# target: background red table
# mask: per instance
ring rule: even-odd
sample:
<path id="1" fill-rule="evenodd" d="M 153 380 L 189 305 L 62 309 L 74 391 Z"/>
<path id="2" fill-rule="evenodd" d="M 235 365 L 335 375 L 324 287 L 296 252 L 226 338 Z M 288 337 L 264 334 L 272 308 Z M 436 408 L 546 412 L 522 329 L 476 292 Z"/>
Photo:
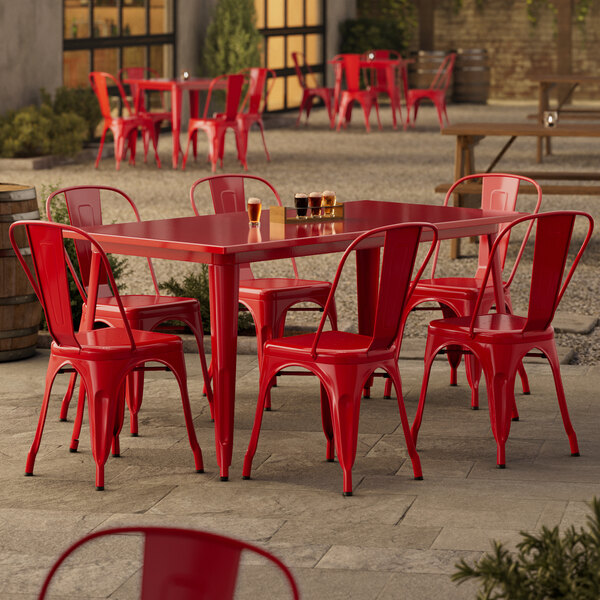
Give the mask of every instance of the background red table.
<path id="1" fill-rule="evenodd" d="M 228 478 L 233 446 L 237 341 L 237 322 L 240 263 L 341 252 L 361 233 L 382 225 L 415 221 L 432 221 L 439 229 L 440 239 L 487 235 L 491 245 L 501 224 L 516 218 L 520 213 L 507 213 L 469 208 L 397 203 L 365 200 L 345 203 L 344 221 L 320 225 L 270 224 L 268 210 L 262 213 L 259 240 L 255 230 L 249 228 L 246 213 L 233 213 L 116 224 L 85 228 L 108 252 L 119 254 L 210 264 L 211 319 L 213 332 L 212 347 L 215 431 L 218 461 L 222 481 Z M 371 330 L 374 310 L 373 301 L 378 279 L 379 249 L 384 237 L 370 239 L 356 251 L 359 318 L 359 331 L 366 334 Z M 494 276 L 498 306 L 504 306 L 499 265 L 495 264 Z M 90 279 L 90 305 L 93 305 L 94 282 Z"/>

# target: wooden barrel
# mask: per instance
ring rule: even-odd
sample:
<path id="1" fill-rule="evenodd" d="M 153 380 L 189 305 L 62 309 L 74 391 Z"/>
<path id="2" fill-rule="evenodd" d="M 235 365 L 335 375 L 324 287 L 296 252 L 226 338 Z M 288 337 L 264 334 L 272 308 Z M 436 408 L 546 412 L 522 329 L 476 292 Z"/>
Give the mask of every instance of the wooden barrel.
<path id="1" fill-rule="evenodd" d="M 490 82 L 490 71 L 487 53 L 486 49 L 458 49 L 455 66 L 454 87 L 454 101 L 458 103 L 467 103 L 486 104 L 489 96 Z"/>
<path id="2" fill-rule="evenodd" d="M 447 52 L 435 50 L 419 50 L 417 53 L 412 55 L 413 61 L 409 66 L 409 84 L 411 88 L 425 89 L 429 88 L 438 70 L 446 57 Z M 446 96 L 447 101 L 451 101 L 453 84 L 451 81 L 447 89 Z"/>
<path id="3" fill-rule="evenodd" d="M 9 228 L 12 223 L 19 220 L 40 218 L 37 202 L 35 187 L 12 184 L 0 183 L 0 361 L 17 360 L 31 356 L 35 353 L 41 317 L 41 306 L 10 243 L 9 236 Z M 24 248 L 24 254 L 30 254 L 25 236 L 21 234 L 18 240 L 19 246 Z"/>

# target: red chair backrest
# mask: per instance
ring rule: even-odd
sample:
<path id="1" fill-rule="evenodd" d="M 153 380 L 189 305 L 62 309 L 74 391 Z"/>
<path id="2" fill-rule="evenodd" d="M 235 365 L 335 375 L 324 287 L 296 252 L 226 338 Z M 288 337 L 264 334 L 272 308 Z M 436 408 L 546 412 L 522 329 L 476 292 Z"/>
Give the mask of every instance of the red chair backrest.
<path id="1" fill-rule="evenodd" d="M 500 249 L 503 239 L 508 236 L 513 228 L 522 223 L 530 221 L 535 233 L 535 241 L 531 271 L 529 301 L 527 319 L 522 331 L 544 331 L 551 323 L 557 307 L 591 237 L 594 223 L 592 217 L 587 213 L 580 211 L 553 211 L 519 218 L 504 228 L 492 247 L 491 256 Z M 577 216 L 588 219 L 587 232 L 566 275 L 565 271 L 575 223 Z M 471 333 L 473 336 L 474 324 L 481 302 L 484 290 L 482 286 L 479 294 L 471 322 Z M 492 261 L 485 272 L 483 282 L 487 283 L 491 270 Z"/>
<path id="2" fill-rule="evenodd" d="M 307 84 L 304 75 L 303 68 L 308 68 L 306 64 L 304 54 L 299 52 L 292 52 L 291 55 L 293 61 L 296 74 L 300 84 L 303 89 L 307 88 Z M 302 65 L 300 64 L 300 60 L 302 61 Z"/>
<path id="3" fill-rule="evenodd" d="M 196 188 L 204 184 L 208 184 L 215 214 L 220 214 L 234 212 L 243 212 L 247 211 L 246 202 L 245 183 L 249 181 L 260 182 L 271 192 L 278 206 L 282 205 L 280 196 L 274 187 L 265 179 L 255 176 L 236 174 L 222 174 L 199 179 L 192 184 L 190 191 L 190 197 L 192 209 L 196 215 L 200 215 L 195 199 Z M 249 264 L 240 264 L 240 279 L 245 280 L 254 278 Z M 295 278 L 299 277 L 294 259 L 291 259 Z"/>
<path id="4" fill-rule="evenodd" d="M 374 323 L 369 350 L 374 351 L 388 348 L 399 339 L 401 333 L 402 317 L 407 301 L 433 252 L 438 239 L 438 230 L 432 223 L 416 222 L 385 226 L 374 229 L 356 238 L 346 250 L 341 258 L 323 314 L 326 315 L 334 298 L 335 293 L 346 259 L 359 244 L 368 245 L 368 238 L 384 235 L 383 253 L 380 271 Z M 432 239 L 426 254 L 413 277 L 418 250 L 423 233 L 429 233 Z M 321 318 L 311 352 L 314 358 L 318 353 L 318 342 L 326 320 Z"/>
<path id="5" fill-rule="evenodd" d="M 138 210 L 131 198 L 125 193 L 119 189 L 107 186 L 75 186 L 57 190 L 48 196 L 46 203 L 46 212 L 48 220 L 53 221 L 52 206 L 54 199 L 62 195 L 67 207 L 70 224 L 76 227 L 91 227 L 103 224 L 102 211 L 101 192 L 103 191 L 127 202 L 132 210 L 136 221 L 140 222 L 141 220 Z M 81 278 L 85 289 L 87 290 L 89 283 L 92 249 L 87 240 L 76 239 L 75 245 Z M 98 296 L 102 298 L 113 296 L 112 291 L 107 284 L 106 274 L 101 272 Z M 157 281 L 151 260 L 147 260 L 156 295 L 159 294 Z"/>
<path id="6" fill-rule="evenodd" d="M 109 73 L 94 71 L 89 73 L 90 84 L 98 99 L 102 116 L 106 119 L 112 119 L 110 103 L 110 95 L 108 89 L 108 81 L 110 81 L 118 90 L 121 99 L 128 115 L 133 115 L 132 108 L 128 101 L 120 81 Z"/>
<path id="7" fill-rule="evenodd" d="M 221 75 L 213 79 L 210 84 L 205 106 L 203 118 L 206 119 L 208 115 L 208 111 L 213 90 L 218 87 L 222 80 L 226 80 L 226 96 L 224 118 L 229 121 L 235 121 L 237 115 L 240 110 L 240 105 L 244 83 L 245 83 L 247 76 L 242 73 Z"/>
<path id="8" fill-rule="evenodd" d="M 360 91 L 360 64 L 361 56 L 358 54 L 343 54 L 339 55 L 344 78 L 346 82 L 346 89 L 351 92 Z"/>
<path id="9" fill-rule="evenodd" d="M 266 106 L 267 100 L 276 78 L 276 73 L 271 69 L 255 67 L 244 70 L 248 77 L 248 90 L 243 102 L 240 112 L 246 111 L 247 114 L 258 115 L 262 113 Z M 270 75 L 270 80 L 267 85 L 267 79 Z"/>
<path id="10" fill-rule="evenodd" d="M 297 600 L 301 597 L 292 573 L 280 559 L 259 547 L 236 539 L 196 530 L 160 527 L 124 527 L 97 531 L 76 542 L 61 555 L 48 573 L 39 596 L 40 600 L 44 599 L 54 575 L 65 559 L 81 546 L 95 539 L 107 536 L 128 535 L 143 536 L 144 545 L 141 590 L 140 600 L 164 600 L 170 598 L 181 600 L 229 600 L 234 598 L 236 587 L 241 555 L 246 551 L 262 556 L 279 569 L 287 581 L 293 598 Z"/>
<path id="11" fill-rule="evenodd" d="M 450 188 L 446 194 L 443 205 L 447 207 L 452 197 L 455 189 L 464 182 L 472 181 L 480 179 L 482 184 L 481 209 L 511 212 L 516 210 L 520 183 L 525 182 L 533 185 L 537 193 L 537 202 L 531 214 L 536 214 L 540 209 L 542 198 L 542 190 L 538 183 L 532 179 L 524 176 L 504 173 L 480 173 L 466 176 L 456 181 Z M 489 250 L 486 237 L 482 236 L 479 243 L 478 260 L 478 266 L 474 278 L 481 280 L 487 267 Z M 501 268 L 505 266 L 509 240 L 507 235 L 499 246 L 499 252 Z M 432 260 L 431 277 L 434 277 L 439 251 L 439 243 Z M 525 236 L 520 252 L 512 268 L 515 271 L 527 241 Z M 511 276 L 507 281 L 513 281 Z"/>
<path id="12" fill-rule="evenodd" d="M 451 80 L 453 70 L 456 57 L 456 53 L 449 53 L 444 59 L 437 71 L 428 89 L 435 89 L 446 92 L 447 89 Z"/>
<path id="13" fill-rule="evenodd" d="M 402 57 L 396 50 L 389 50 L 379 49 L 377 50 L 370 50 L 364 53 L 363 57 L 367 60 L 378 59 L 393 59 L 399 61 L 399 67 L 402 67 Z M 375 81 L 378 88 L 383 89 L 390 88 L 397 83 L 394 81 L 388 82 L 387 71 L 385 68 L 375 68 Z"/>
<path id="14" fill-rule="evenodd" d="M 87 241 L 98 253 L 108 277 L 108 282 L 115 290 L 115 295 L 132 348 L 135 346 L 130 328 L 126 321 L 124 311 L 106 255 L 99 245 L 89 236 L 77 228 L 67 225 L 37 221 L 21 221 L 12 224 L 9 231 L 9 238 L 17 256 L 43 308 L 50 334 L 57 345 L 71 347 L 81 347 L 75 336 L 67 271 L 67 257 L 64 245 L 63 232 L 69 231 L 84 237 Z M 29 267 L 17 242 L 17 232 L 20 227 L 25 229 L 31 253 L 32 268 Z M 74 274 L 77 286 L 84 300 L 88 301 L 81 285 Z"/>

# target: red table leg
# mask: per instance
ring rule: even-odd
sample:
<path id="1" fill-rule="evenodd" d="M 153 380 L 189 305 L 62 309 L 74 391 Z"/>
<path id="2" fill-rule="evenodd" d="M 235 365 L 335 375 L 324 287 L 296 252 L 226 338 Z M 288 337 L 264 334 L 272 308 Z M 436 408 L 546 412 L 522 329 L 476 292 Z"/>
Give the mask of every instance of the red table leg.
<path id="1" fill-rule="evenodd" d="M 209 270 L 210 282 L 211 332 L 215 435 L 217 460 L 222 481 L 227 481 L 232 457 L 234 420 L 236 371 L 239 280 L 239 265 L 212 265 Z"/>

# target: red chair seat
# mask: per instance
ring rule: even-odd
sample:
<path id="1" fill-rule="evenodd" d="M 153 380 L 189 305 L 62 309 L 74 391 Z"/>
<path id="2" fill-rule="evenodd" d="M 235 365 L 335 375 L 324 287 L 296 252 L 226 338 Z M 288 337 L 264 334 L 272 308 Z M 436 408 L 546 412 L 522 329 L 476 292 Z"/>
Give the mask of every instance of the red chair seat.
<path id="1" fill-rule="evenodd" d="M 357 353 L 362 352 L 366 353 L 373 337 L 353 333 L 338 331 L 324 331 L 319 338 L 319 360 L 326 361 L 329 357 L 342 362 L 354 363 L 365 359 L 356 357 Z M 268 351 L 271 355 L 280 357 L 307 356 L 314 341 L 316 334 L 305 334 L 301 335 L 289 336 L 283 338 L 279 338 L 266 342 L 263 351 Z M 370 358 L 377 359 L 378 352 L 369 352 Z M 344 358 L 344 354 L 349 355 Z"/>
<path id="2" fill-rule="evenodd" d="M 334 103 L 334 89 L 322 86 L 315 85 L 316 81 L 315 76 L 306 61 L 305 55 L 300 52 L 292 52 L 291 54 L 297 78 L 299 83 L 303 90 L 303 95 L 300 106 L 298 117 L 296 123 L 296 127 L 300 124 L 302 113 L 306 111 L 306 124 L 312 108 L 314 98 L 320 98 L 323 102 L 326 108 L 331 128 L 333 128 L 335 116 Z M 309 77 L 311 81 L 308 81 Z"/>
<path id="3" fill-rule="evenodd" d="M 286 278 L 256 278 L 256 279 L 240 281 L 240 295 L 247 297 L 253 297 L 266 296 L 275 294 L 283 298 L 288 296 L 295 297 L 300 293 L 307 293 L 316 290 L 322 293 L 324 284 L 330 286 L 329 282 L 310 280 Z"/>

